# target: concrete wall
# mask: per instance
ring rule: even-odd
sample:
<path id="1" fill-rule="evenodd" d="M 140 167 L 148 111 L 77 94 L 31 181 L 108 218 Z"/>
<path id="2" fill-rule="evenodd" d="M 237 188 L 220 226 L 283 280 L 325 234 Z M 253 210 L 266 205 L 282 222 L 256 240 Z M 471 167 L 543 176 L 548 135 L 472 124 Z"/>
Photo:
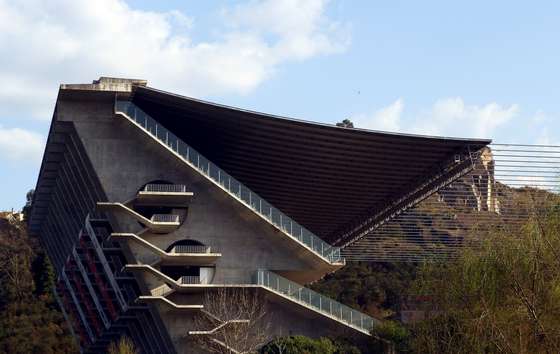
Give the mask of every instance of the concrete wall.
<path id="1" fill-rule="evenodd" d="M 298 245 L 215 186 L 123 118 L 113 116 L 113 101 L 109 99 L 79 101 L 58 100 L 58 119 L 73 121 L 109 201 L 122 202 L 132 199 L 143 185 L 153 180 L 165 180 L 184 185 L 195 194 L 187 211 L 183 211 L 182 225 L 175 231 L 165 235 L 145 233 L 142 238 L 163 249 L 179 239 L 194 239 L 219 250 L 223 255 L 215 264 L 216 270 L 214 283 L 251 283 L 255 271 L 261 268 L 288 274 L 313 271 L 319 261 Z M 273 335 L 303 334 L 313 337 L 338 333 L 345 327 L 312 312 L 285 301 L 277 301 L 267 295 Z M 192 314 L 172 310 L 166 305 L 156 305 L 179 353 L 195 352 L 186 333 L 192 323 Z M 135 243 L 129 241 L 129 263 L 152 263 L 158 259 L 153 254 Z M 116 215 L 117 232 L 138 232 L 143 228 L 134 220 L 124 215 Z M 203 295 L 175 294 L 169 298 L 180 304 L 201 304 Z M 141 288 L 148 289 L 163 284 L 160 280 L 147 275 L 139 277 Z"/>
<path id="2" fill-rule="evenodd" d="M 59 118 L 73 120 L 105 191 L 109 201 L 123 202 L 135 197 L 136 193 L 145 183 L 155 180 L 166 180 L 180 184 L 186 184 L 194 194 L 186 219 L 178 230 L 166 235 L 145 235 L 145 239 L 164 249 L 176 240 L 187 238 L 194 239 L 219 249 L 223 255 L 216 265 L 217 271 L 215 281 L 229 281 L 250 282 L 255 270 L 261 268 L 276 271 L 310 271 L 316 263 L 315 257 L 308 252 L 295 252 L 297 245 L 217 187 L 213 185 L 125 120 L 112 116 L 112 102 L 72 102 L 59 103 Z M 137 222 L 128 218 L 119 218 L 120 232 L 138 232 L 141 228 Z"/>

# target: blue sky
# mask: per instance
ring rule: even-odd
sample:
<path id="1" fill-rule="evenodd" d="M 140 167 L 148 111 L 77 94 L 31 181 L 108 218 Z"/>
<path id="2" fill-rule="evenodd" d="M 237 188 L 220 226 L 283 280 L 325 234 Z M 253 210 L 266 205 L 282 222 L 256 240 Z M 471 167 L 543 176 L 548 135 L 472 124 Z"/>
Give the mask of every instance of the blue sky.
<path id="1" fill-rule="evenodd" d="M 244 108 L 328 123 L 350 118 L 361 128 L 440 135 L 492 138 L 499 142 L 559 144 L 560 120 L 560 40 L 560 3 L 552 1 L 471 1 L 467 2 L 413 1 L 286 0 L 238 1 L 125 1 L 115 0 L 83 1 L 55 0 L 47 3 L 33 0 L 7 2 L 0 0 L 0 152 L 1 209 L 22 208 L 27 190 L 34 187 L 59 83 L 85 83 L 102 75 L 144 78 L 155 87 Z"/>

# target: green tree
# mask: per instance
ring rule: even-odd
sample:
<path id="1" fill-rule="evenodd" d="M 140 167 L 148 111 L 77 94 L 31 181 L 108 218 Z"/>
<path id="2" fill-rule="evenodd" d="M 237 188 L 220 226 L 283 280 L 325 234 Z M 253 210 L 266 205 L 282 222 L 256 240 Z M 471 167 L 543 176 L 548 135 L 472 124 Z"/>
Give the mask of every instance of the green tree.
<path id="1" fill-rule="evenodd" d="M 24 218 L 24 220 L 28 220 L 28 218 L 31 212 L 32 204 L 34 193 L 35 192 L 34 189 L 32 189 L 28 191 L 26 195 L 26 203 L 24 207 L 23 206 L 22 211 Z"/>
<path id="2" fill-rule="evenodd" d="M 0 353 L 77 353 L 78 349 L 70 335 L 63 317 L 53 304 L 50 294 L 54 275 L 46 257 L 40 259 L 34 249 L 39 249 L 27 235 L 25 225 L 21 223 L 12 224 L 4 220 L 0 220 Z M 39 286 L 35 287 L 36 281 Z"/>
<path id="3" fill-rule="evenodd" d="M 345 119 L 341 122 L 336 123 L 336 126 L 341 127 L 350 128 L 354 128 L 353 122 L 352 121 L 348 119 Z"/>
<path id="4" fill-rule="evenodd" d="M 37 353 L 47 354 L 70 353 L 77 353 L 78 351 L 74 341 L 69 334 L 62 316 L 59 312 L 47 307 L 45 303 L 39 300 L 32 299 L 24 301 L 16 301 L 9 304 L 4 308 L 0 314 L 0 353 L 18 354 Z"/>
<path id="5" fill-rule="evenodd" d="M 431 318 L 413 328 L 412 347 L 419 353 L 560 353 L 560 209 L 557 196 L 549 195 L 544 198 L 540 195 L 528 193 L 529 216 L 523 224 L 513 223 L 503 224 L 479 235 L 484 241 L 465 250 L 455 262 L 436 262 L 426 264 L 419 273 L 416 286 L 419 293 L 434 297 L 434 308 Z"/>
<path id="6" fill-rule="evenodd" d="M 261 348 L 261 353 L 264 354 L 360 354 L 361 352 L 358 348 L 344 341 L 333 341 L 327 338 L 314 339 L 299 335 L 297 336 L 293 336 L 277 338 Z"/>
<path id="7" fill-rule="evenodd" d="M 40 252 L 37 256 L 33 262 L 33 270 L 34 278 L 36 286 L 35 293 L 39 296 L 45 298 L 45 300 L 49 302 L 52 301 L 52 296 L 55 280 L 55 274 L 53 266 L 45 252 Z"/>
<path id="8" fill-rule="evenodd" d="M 398 311 L 401 299 L 407 295 L 410 287 L 415 278 L 417 269 L 416 264 L 394 263 L 381 263 L 349 262 L 346 266 L 336 272 L 330 274 L 320 281 L 312 285 L 313 289 L 352 307 L 378 317 L 389 317 Z"/>
<path id="9" fill-rule="evenodd" d="M 381 324 L 373 328 L 372 333 L 374 337 L 382 339 L 382 341 L 377 340 L 372 343 L 373 346 L 387 350 L 386 348 L 390 348 L 395 350 L 400 353 L 409 351 L 409 346 L 410 334 L 407 328 L 398 322 L 389 320 L 390 321 L 385 321 Z"/>
<path id="10" fill-rule="evenodd" d="M 3 304 L 24 300 L 31 297 L 34 289 L 33 275 L 31 271 L 31 266 L 33 255 L 31 248 L 25 243 L 25 239 L 18 236 L 16 232 L 4 233 L 4 238 L 0 248 L 0 299 Z M 3 228 L 12 228 L 8 223 L 3 224 Z M 2 219 L 0 222 L 6 221 Z"/>

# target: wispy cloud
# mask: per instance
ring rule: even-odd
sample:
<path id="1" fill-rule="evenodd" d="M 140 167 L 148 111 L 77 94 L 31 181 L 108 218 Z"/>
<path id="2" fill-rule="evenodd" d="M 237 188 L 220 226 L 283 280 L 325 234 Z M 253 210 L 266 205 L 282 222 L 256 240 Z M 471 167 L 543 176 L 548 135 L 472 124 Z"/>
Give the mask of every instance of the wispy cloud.
<path id="1" fill-rule="evenodd" d="M 358 127 L 396 132 L 402 132 L 418 134 L 475 137 L 491 137 L 496 130 L 511 121 L 519 112 L 518 104 L 503 105 L 493 102 L 481 105 L 467 105 L 461 97 L 438 99 L 430 108 L 414 112 L 404 112 L 404 100 L 400 98 L 391 104 L 376 111 L 372 114 L 363 114 L 355 115 L 352 119 Z"/>
<path id="2" fill-rule="evenodd" d="M 396 132 L 401 131 L 401 117 L 404 107 L 404 103 L 402 97 L 391 103 L 391 104 L 376 111 L 371 114 L 359 114 L 352 117 L 351 118 L 356 127 L 367 129 Z"/>
<path id="3" fill-rule="evenodd" d="M 18 128 L 5 128 L 0 125 L 0 161 L 15 162 L 25 164 L 35 164 L 40 161 L 43 152 L 45 140 L 43 136 L 34 132 Z"/>
<path id="4" fill-rule="evenodd" d="M 435 102 L 430 112 L 422 116 L 416 123 L 416 129 L 420 132 L 426 134 L 480 137 L 491 137 L 493 132 L 499 127 L 507 123 L 518 114 L 519 108 L 517 104 L 506 106 L 493 102 L 482 105 L 468 105 L 464 103 L 463 99 L 459 97 L 442 99 Z"/>
<path id="5" fill-rule="evenodd" d="M 51 1 L 29 0 L 25 1 L 0 1 L 0 53 L 3 58 L 0 74 L 3 84 L 0 90 L 0 117 L 15 115 L 49 119 L 59 82 L 86 82 L 101 75 L 147 78 L 153 86 L 187 94 L 200 96 L 223 93 L 249 93 L 272 75 L 278 66 L 286 62 L 310 59 L 316 56 L 337 53 L 345 49 L 348 42 L 346 26 L 328 18 L 325 13 L 327 1 L 315 0 L 249 1 L 223 11 L 223 26 L 219 26 L 214 40 L 195 42 L 189 32 L 194 25 L 193 18 L 179 11 L 159 12 L 138 10 L 121 0 L 55 0 Z"/>
<path id="6" fill-rule="evenodd" d="M 555 116 L 548 114 L 542 110 L 537 110 L 529 121 L 529 126 L 531 130 L 537 133 L 537 137 L 535 143 L 541 145 L 549 145 L 560 146 L 560 140 L 553 138 L 554 134 L 554 129 L 550 128 L 559 120 Z"/>

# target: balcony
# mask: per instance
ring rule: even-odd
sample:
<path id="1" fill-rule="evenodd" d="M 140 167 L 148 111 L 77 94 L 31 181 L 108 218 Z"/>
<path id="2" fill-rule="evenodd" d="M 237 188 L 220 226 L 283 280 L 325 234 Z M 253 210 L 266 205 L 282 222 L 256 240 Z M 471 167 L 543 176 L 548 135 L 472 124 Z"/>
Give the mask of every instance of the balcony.
<path id="1" fill-rule="evenodd" d="M 128 264 L 124 266 L 124 270 L 137 273 L 144 275 L 149 275 L 161 281 L 175 291 L 183 293 L 193 293 L 202 292 L 209 288 L 224 287 L 258 287 L 254 284 L 243 284 L 233 281 L 229 281 L 221 283 L 211 283 L 207 280 L 203 280 L 203 277 L 197 276 L 182 276 L 177 279 L 174 279 L 153 266 L 146 264 Z"/>
<path id="2" fill-rule="evenodd" d="M 136 202 L 137 205 L 150 206 L 158 206 L 179 207 L 183 208 L 188 206 L 193 196 L 193 192 L 188 192 L 185 185 L 165 184 L 147 184 L 142 190 L 137 193 Z"/>
<path id="3" fill-rule="evenodd" d="M 180 221 L 179 222 L 179 217 L 178 215 L 170 214 L 154 214 L 150 219 L 151 222 L 155 224 L 169 224 L 178 225 Z"/>
<path id="4" fill-rule="evenodd" d="M 171 254 L 209 254 L 213 253 L 211 248 L 210 246 L 202 245 L 178 245 L 173 247 L 170 251 Z"/>
<path id="5" fill-rule="evenodd" d="M 133 218 L 152 231 L 156 233 L 168 233 L 177 229 L 180 225 L 180 220 L 179 215 L 169 214 L 155 214 L 149 219 L 122 203 L 114 202 L 98 202 L 97 205 L 100 210 L 106 211 L 121 212 Z"/>
<path id="6" fill-rule="evenodd" d="M 141 237 L 133 233 L 112 233 L 111 238 L 117 241 L 129 241 L 134 242 L 145 248 L 151 252 L 159 256 L 161 260 L 160 264 L 191 265 L 207 265 L 214 264 L 221 255 L 216 249 L 205 245 L 179 245 L 175 246 L 168 252 L 165 251 L 151 243 L 145 240 Z"/>
<path id="7" fill-rule="evenodd" d="M 178 304 L 170 300 L 166 297 L 176 291 L 170 287 L 166 283 L 161 286 L 151 290 L 149 295 L 143 295 L 138 297 L 138 301 L 145 302 L 149 302 L 160 303 L 168 306 L 174 310 L 187 311 L 197 311 L 203 309 L 203 305 L 192 305 Z"/>
<path id="8" fill-rule="evenodd" d="M 179 284 L 185 285 L 202 284 L 200 276 L 182 276 L 179 280 Z"/>

